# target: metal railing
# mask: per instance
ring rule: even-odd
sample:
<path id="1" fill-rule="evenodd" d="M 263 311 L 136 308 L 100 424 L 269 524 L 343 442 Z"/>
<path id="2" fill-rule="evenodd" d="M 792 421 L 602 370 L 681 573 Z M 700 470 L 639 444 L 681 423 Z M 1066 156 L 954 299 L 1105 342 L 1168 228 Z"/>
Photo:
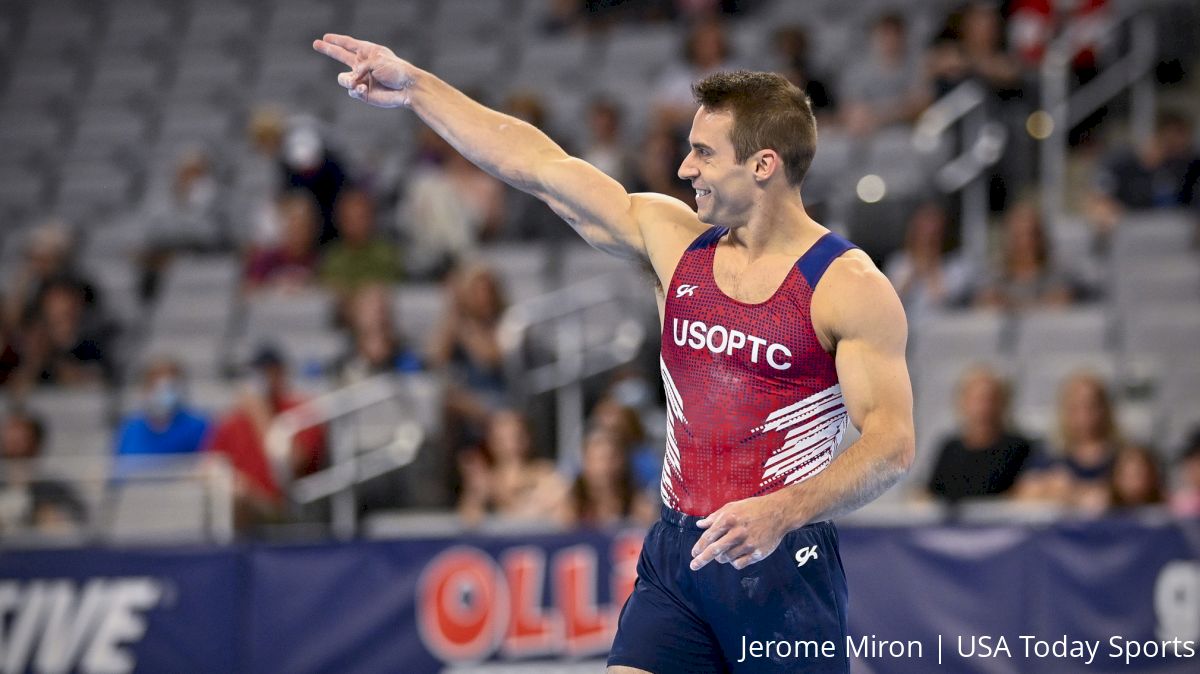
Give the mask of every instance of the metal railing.
<path id="1" fill-rule="evenodd" d="M 988 115 L 988 92 L 977 82 L 969 80 L 960 84 L 935 102 L 922 113 L 914 128 L 913 145 L 919 152 L 929 155 L 948 145 L 954 131 L 958 130 L 960 152 L 937 169 L 933 176 L 934 185 L 945 194 L 961 193 L 961 221 L 964 257 L 974 264 L 981 265 L 987 257 L 988 170 L 1000 160 L 1009 135 L 1004 124 Z"/>
<path id="2" fill-rule="evenodd" d="M 1129 48 L 1127 53 L 1109 64 L 1093 79 L 1073 92 L 1070 91 L 1071 63 L 1082 48 L 1081 32 L 1085 27 L 1071 25 L 1049 45 L 1040 68 L 1041 112 L 1048 116 L 1049 132 L 1043 140 L 1039 156 L 1042 185 L 1042 215 L 1047 222 L 1055 222 L 1065 213 L 1065 199 L 1069 130 L 1126 90 L 1131 92 L 1131 127 L 1134 139 L 1140 142 L 1149 138 L 1153 131 L 1156 101 L 1154 82 L 1151 76 L 1156 58 L 1154 15 L 1135 8 L 1112 22 L 1100 36 L 1087 35 L 1093 41 L 1112 41 L 1127 24 L 1130 30 Z"/>
<path id="3" fill-rule="evenodd" d="M 294 504 L 305 505 L 328 497 L 331 505 L 331 530 L 335 537 L 349 539 L 357 534 L 357 499 L 354 486 L 408 465 L 415 459 L 427 436 L 422 426 L 416 419 L 393 419 L 390 442 L 363 452 L 354 429 L 338 424 L 369 408 L 397 400 L 408 395 L 405 379 L 390 374 L 381 374 L 314 398 L 279 415 L 268 429 L 265 445 L 277 483 L 289 493 Z M 318 426 L 330 426 L 329 467 L 296 479 L 292 473 L 291 456 L 293 439 L 301 432 Z"/>
<path id="4" fill-rule="evenodd" d="M 579 468 L 584 426 L 583 382 L 588 377 L 623 366 L 636 358 L 647 337 L 643 322 L 627 310 L 636 300 L 628 290 L 628 275 L 615 273 L 594 277 L 524 301 L 512 306 L 501 321 L 500 339 L 505 355 L 505 366 L 519 395 L 526 399 L 539 394 L 554 392 L 557 423 L 558 466 L 568 470 Z M 547 363 L 537 364 L 527 348 L 532 333 L 549 328 L 552 344 L 552 359 Z M 621 318 L 605 325 L 587 324 L 586 314 L 611 304 L 620 310 Z M 588 332 L 584 326 L 604 328 L 604 333 Z"/>

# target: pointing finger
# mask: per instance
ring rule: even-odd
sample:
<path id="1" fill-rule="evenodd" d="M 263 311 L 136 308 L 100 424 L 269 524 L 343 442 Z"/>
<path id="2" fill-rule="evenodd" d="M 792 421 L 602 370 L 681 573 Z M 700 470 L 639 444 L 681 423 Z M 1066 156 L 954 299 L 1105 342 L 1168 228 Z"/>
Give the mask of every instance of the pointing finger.
<path id="1" fill-rule="evenodd" d="M 313 48 L 317 51 L 330 57 L 346 65 L 352 65 L 355 60 L 355 54 L 352 52 L 338 45 L 322 40 L 317 40 L 313 42 Z"/>
<path id="2" fill-rule="evenodd" d="M 351 53 L 357 54 L 361 48 L 369 45 L 369 43 L 344 35 L 328 33 L 322 37 L 323 41 L 340 47 Z"/>

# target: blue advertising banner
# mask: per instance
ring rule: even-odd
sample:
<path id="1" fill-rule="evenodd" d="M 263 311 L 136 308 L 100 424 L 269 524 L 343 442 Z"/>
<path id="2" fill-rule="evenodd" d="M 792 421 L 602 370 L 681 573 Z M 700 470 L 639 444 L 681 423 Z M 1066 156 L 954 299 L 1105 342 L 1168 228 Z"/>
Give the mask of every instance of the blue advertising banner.
<path id="1" fill-rule="evenodd" d="M 9 672 L 481 672 L 601 671 L 622 603 L 633 585 L 640 531 L 525 536 L 438 538 L 311 545 L 264 545 L 216 549 L 61 550 L 0 553 L 0 671 Z M 1196 672 L 1200 656 L 1200 523 L 1109 521 L 1035 527 L 841 528 L 842 556 L 850 586 L 850 638 L 835 647 L 851 654 L 854 672 Z M 799 652 L 807 644 L 771 642 L 776 656 Z M 771 636 L 747 634 L 746 644 Z"/>
<path id="2" fill-rule="evenodd" d="M 0 671 L 52 673 L 67 672 L 232 672 L 245 670 L 243 648 L 247 628 L 244 601 L 249 579 L 244 570 L 244 554 L 238 549 L 191 549 L 162 550 L 65 550 L 0 553 Z"/>

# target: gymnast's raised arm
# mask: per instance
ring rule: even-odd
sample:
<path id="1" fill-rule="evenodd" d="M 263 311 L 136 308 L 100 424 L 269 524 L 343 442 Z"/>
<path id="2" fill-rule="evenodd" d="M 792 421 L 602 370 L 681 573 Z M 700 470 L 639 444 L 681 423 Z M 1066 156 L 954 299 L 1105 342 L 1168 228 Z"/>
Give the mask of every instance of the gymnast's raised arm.
<path id="1" fill-rule="evenodd" d="M 380 108 L 407 107 L 416 113 L 426 124 L 472 162 L 499 179 L 546 202 L 592 246 L 622 257 L 654 261 L 654 241 L 647 243 L 647 223 L 652 223 L 657 231 L 649 236 L 653 240 L 665 235 L 685 241 L 701 228 L 691 208 L 676 199 L 654 194 L 629 195 L 618 182 L 586 162 L 569 155 L 543 132 L 524 121 L 485 107 L 433 75 L 396 56 L 389 48 L 343 35 L 329 34 L 314 42 L 314 49 L 352 68 L 338 75 L 338 83 L 348 90 L 350 96 Z"/>

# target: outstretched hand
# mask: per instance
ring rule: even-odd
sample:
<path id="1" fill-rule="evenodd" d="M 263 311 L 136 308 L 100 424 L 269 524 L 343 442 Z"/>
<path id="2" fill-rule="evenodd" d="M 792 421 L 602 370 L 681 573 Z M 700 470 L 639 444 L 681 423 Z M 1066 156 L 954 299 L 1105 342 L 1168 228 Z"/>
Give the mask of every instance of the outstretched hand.
<path id="1" fill-rule="evenodd" d="M 338 74 L 338 83 L 348 90 L 350 96 L 374 106 L 383 108 L 406 107 L 410 104 L 410 88 L 414 80 L 415 67 L 398 57 L 386 47 L 344 35 L 327 34 L 313 43 L 313 49 L 351 67 L 350 71 Z"/>

